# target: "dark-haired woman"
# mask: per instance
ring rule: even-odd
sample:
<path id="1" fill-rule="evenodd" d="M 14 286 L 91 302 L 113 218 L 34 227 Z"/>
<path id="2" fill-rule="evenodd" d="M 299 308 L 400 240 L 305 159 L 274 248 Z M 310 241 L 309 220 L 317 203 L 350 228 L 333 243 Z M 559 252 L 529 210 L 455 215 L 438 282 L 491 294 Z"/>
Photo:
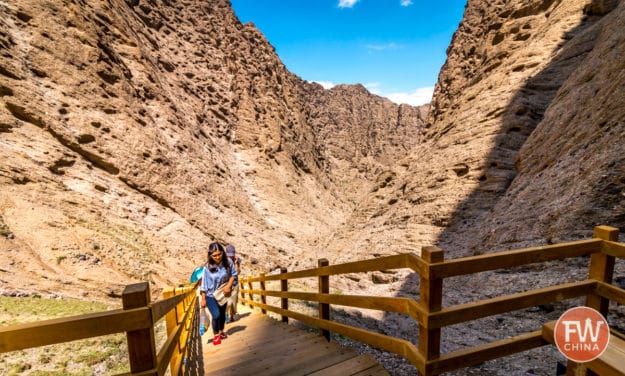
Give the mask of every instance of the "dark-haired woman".
<path id="1" fill-rule="evenodd" d="M 213 294 L 219 287 L 225 284 L 223 288 L 224 293 L 229 296 L 232 291 L 232 286 L 237 273 L 236 268 L 225 254 L 223 246 L 217 242 L 209 244 L 208 257 L 208 262 L 205 266 L 200 289 L 201 295 L 201 308 L 208 307 L 212 317 L 212 326 L 214 335 L 213 342 L 214 345 L 218 345 L 228 336 L 224 332 L 227 301 L 221 305 L 219 305 Z"/>

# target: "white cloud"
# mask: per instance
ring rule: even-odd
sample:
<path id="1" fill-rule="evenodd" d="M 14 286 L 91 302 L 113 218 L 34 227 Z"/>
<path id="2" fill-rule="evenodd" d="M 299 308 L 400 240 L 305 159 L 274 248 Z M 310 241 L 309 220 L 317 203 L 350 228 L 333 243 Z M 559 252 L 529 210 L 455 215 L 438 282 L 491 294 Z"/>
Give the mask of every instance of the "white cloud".
<path id="1" fill-rule="evenodd" d="M 321 85 L 324 89 L 329 89 L 335 86 L 335 85 L 333 82 L 329 81 L 312 81 L 314 82 Z"/>
<path id="2" fill-rule="evenodd" d="M 359 0 L 339 0 L 338 7 L 341 8 L 350 8 L 354 6 Z"/>
<path id="3" fill-rule="evenodd" d="M 390 93 L 386 94 L 380 93 L 375 94 L 386 97 L 393 102 L 400 104 L 408 104 L 413 106 L 417 106 L 425 104 L 430 103 L 433 95 L 434 87 L 426 87 L 422 88 L 417 88 L 414 92 L 410 93 Z"/>
<path id="4" fill-rule="evenodd" d="M 371 82 L 373 83 L 367 83 L 363 85 L 368 91 L 372 93 L 377 95 L 381 95 L 380 83 L 376 82 Z"/>
<path id="5" fill-rule="evenodd" d="M 413 4 L 412 0 L 401 0 L 400 4 L 405 7 L 409 6 Z"/>
<path id="6" fill-rule="evenodd" d="M 370 50 L 380 51 L 385 50 L 392 50 L 399 49 L 403 48 L 403 46 L 392 42 L 386 44 L 366 45 L 366 48 Z"/>

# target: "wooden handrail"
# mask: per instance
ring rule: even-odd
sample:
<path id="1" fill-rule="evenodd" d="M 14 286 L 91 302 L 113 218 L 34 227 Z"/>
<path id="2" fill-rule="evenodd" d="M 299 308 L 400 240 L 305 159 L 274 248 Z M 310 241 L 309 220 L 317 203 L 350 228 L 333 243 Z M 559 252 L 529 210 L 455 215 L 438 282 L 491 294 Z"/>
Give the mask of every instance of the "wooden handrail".
<path id="1" fill-rule="evenodd" d="M 625 259 L 625 244 L 621 243 L 618 243 L 614 241 L 610 241 L 604 240 L 602 243 L 601 248 L 602 252 L 608 255 L 616 257 L 621 259 Z"/>
<path id="2" fill-rule="evenodd" d="M 135 333 L 145 330 L 153 330 L 155 323 L 177 307 L 182 306 L 183 312 L 181 320 L 175 323 L 175 329 L 173 333 L 169 333 L 168 338 L 158 354 L 156 363 L 153 368 L 129 373 L 125 375 L 164 375 L 171 359 L 175 358 L 176 367 L 172 370 L 172 374 L 178 374 L 183 364 L 182 358 L 187 350 L 188 338 L 195 333 L 191 323 L 196 313 L 196 296 L 195 291 L 199 283 L 172 290 L 178 295 L 151 303 L 145 305 L 138 308 L 113 310 L 73 316 L 4 327 L 0 327 L 0 353 L 8 352 L 106 335 L 121 333 Z M 130 285 L 125 289 L 135 296 L 150 295 L 144 291 L 149 287 L 147 283 Z M 133 351 L 131 343 L 129 337 L 129 352 Z M 137 341 L 135 336 L 132 341 Z M 146 349 L 141 349 L 140 353 Z"/>
<path id="3" fill-rule="evenodd" d="M 188 345 L 189 323 L 195 313 L 195 309 L 197 301 L 197 296 L 194 295 L 185 311 L 185 315 L 174 331 L 173 335 L 169 335 L 166 341 L 162 347 L 158 355 L 158 374 L 163 375 L 170 360 L 177 346 L 178 346 L 182 343 L 180 350 L 181 353 L 185 353 Z M 181 358 L 177 358 L 171 370 L 171 375 L 178 375 L 182 364 Z"/>
<path id="4" fill-rule="evenodd" d="M 189 286 L 184 289 L 178 292 L 182 295 L 176 295 L 170 298 L 163 299 L 153 303 L 151 305 L 153 312 L 153 320 L 155 324 L 158 321 L 170 311 L 177 305 L 185 299 L 191 294 L 195 293 L 195 289 L 191 286 Z"/>
<path id="5" fill-rule="evenodd" d="M 333 265 L 292 272 L 266 275 L 263 277 L 248 277 L 248 282 L 272 281 L 297 279 L 311 277 L 328 276 L 353 273 L 376 271 L 388 269 L 410 268 L 419 273 L 426 271 L 426 263 L 414 253 L 408 253 L 367 260 L 358 261 L 342 264 Z"/>
<path id="6" fill-rule="evenodd" d="M 149 328 L 152 324 L 148 307 L 129 310 L 114 310 L 67 317 L 5 327 L 0 327 L 0 353 L 13 351 L 94 337 L 119 333 L 132 330 Z"/>
<path id="7" fill-rule="evenodd" d="M 423 258 L 411 253 L 296 271 L 245 278 L 249 288 L 240 290 L 243 303 L 315 326 L 320 329 L 338 333 L 403 356 L 409 360 L 425 375 L 434 375 L 545 345 L 540 330 L 446 354 L 439 354 L 440 340 L 440 328 L 498 314 L 583 296 L 596 297 L 596 301 L 613 300 L 625 305 L 625 291 L 608 283 L 613 267 L 610 257 L 625 258 L 625 244 L 616 242 L 618 230 L 605 226 L 598 226 L 595 230 L 595 238 L 558 244 L 507 251 L 449 260 L 443 260 L 442 251 L 435 247 L 425 247 Z M 442 283 L 444 278 L 584 256 L 591 255 L 590 279 L 536 289 L 449 307 L 441 307 Z M 345 295 L 337 294 L 287 291 L 283 282 L 279 291 L 267 290 L 264 285 L 265 281 L 287 281 L 293 279 L 327 276 L 394 269 L 407 268 L 419 273 L 421 280 L 421 303 L 411 298 Z M 288 299 L 294 299 L 319 303 L 319 305 L 337 305 L 393 312 L 409 315 L 419 324 L 419 334 L 426 337 L 426 344 L 422 346 L 423 339 L 419 338 L 419 349 L 408 341 L 393 338 L 376 333 L 266 304 L 265 296 L 279 297 L 283 307 L 288 307 Z M 261 289 L 253 289 L 253 282 L 261 283 Z M 254 301 L 254 295 L 258 295 L 262 302 Z M 249 299 L 244 298 L 247 292 Z"/>
<path id="8" fill-rule="evenodd" d="M 445 308 L 429 315 L 425 326 L 429 328 L 442 327 L 478 319 L 494 315 L 545 304 L 561 301 L 573 298 L 584 296 L 594 291 L 598 281 L 589 280 L 584 281 L 569 283 L 532 290 L 500 297 L 492 298 Z"/>
<path id="9" fill-rule="evenodd" d="M 325 294 L 302 292 L 287 292 L 268 290 L 251 290 L 251 292 L 258 295 L 263 294 L 267 296 L 278 297 L 287 299 L 306 300 L 306 301 L 323 303 L 335 305 L 378 310 L 388 312 L 392 312 L 401 313 L 409 315 L 418 322 L 424 325 L 426 324 L 425 318 L 427 315 L 414 299 L 402 297 L 387 297 L 373 296 L 353 295 L 331 294 Z"/>
<path id="10" fill-rule="evenodd" d="M 520 352 L 530 350 L 547 344 L 542 337 L 542 332 L 539 330 L 509 338 L 504 339 L 441 355 L 440 357 L 426 361 L 425 370 L 424 375 L 436 375 L 445 372 L 480 364 L 486 361 L 499 358 Z"/>
<path id="11" fill-rule="evenodd" d="M 622 305 L 625 305 L 625 290 L 604 282 L 597 282 L 596 293 L 603 297 L 613 301 L 617 302 Z"/>
<path id="12" fill-rule="evenodd" d="M 584 256 L 601 251 L 602 239 L 590 239 L 567 243 L 521 249 L 519 250 L 507 251 L 449 260 L 431 265 L 429 278 L 446 278 L 454 276 L 473 274 L 480 272 L 516 267 L 530 264 L 564 259 L 569 258 Z"/>

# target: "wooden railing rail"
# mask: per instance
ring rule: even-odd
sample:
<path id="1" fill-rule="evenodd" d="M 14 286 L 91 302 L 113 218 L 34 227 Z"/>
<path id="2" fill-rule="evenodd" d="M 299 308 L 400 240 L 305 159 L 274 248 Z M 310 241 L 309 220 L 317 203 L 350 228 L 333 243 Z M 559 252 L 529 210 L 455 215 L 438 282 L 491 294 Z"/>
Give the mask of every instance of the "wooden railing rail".
<path id="1" fill-rule="evenodd" d="M 196 290 L 199 284 L 189 285 L 179 288 L 165 289 L 164 299 L 151 303 L 148 282 L 127 285 L 122 295 L 123 309 L 114 310 L 54 319 L 31 323 L 0 327 L 0 353 L 15 351 L 24 349 L 125 332 L 127 336 L 130 366 L 131 372 L 123 375 L 164 375 L 170 365 L 171 375 L 179 375 L 183 370 L 183 360 L 186 355 L 190 338 L 198 335 L 192 322 L 196 313 Z M 155 347 L 154 325 L 166 315 L 168 337 L 157 355 Z"/>
<path id="2" fill-rule="evenodd" d="M 138 308 L 140 309 L 125 310 L 121 309 L 61 318 L 25 324 L 21 324 L 5 327 L 0 327 L 0 353 L 8 352 L 77 340 L 93 337 L 114 334 L 131 330 L 149 328 L 152 324 L 148 308 Z"/>
<path id="3" fill-rule="evenodd" d="M 397 255 L 382 257 L 374 259 L 358 261 L 342 264 L 332 265 L 314 268 L 305 270 L 254 277 L 250 276 L 245 278 L 247 283 L 265 281 L 290 280 L 311 277 L 328 276 L 352 273 L 367 272 L 391 269 L 410 268 L 419 273 L 422 267 L 425 272 L 427 265 L 420 257 L 413 253 L 406 253 Z"/>
<path id="4" fill-rule="evenodd" d="M 607 226 L 597 226 L 593 239 L 493 253 L 444 261 L 443 251 L 435 247 L 424 247 L 421 256 L 410 253 L 329 266 L 320 260 L 317 268 L 288 272 L 284 268 L 281 273 L 244 278 L 241 291 L 242 303 L 281 315 L 284 322 L 289 317 L 319 328 L 324 335 L 328 331 L 338 333 L 403 356 L 411 361 L 423 375 L 434 375 L 546 345 L 540 330 L 446 354 L 440 354 L 440 328 L 447 326 L 544 304 L 586 296 L 588 306 L 596 306 L 606 316 L 608 300 L 625 303 L 625 290 L 610 284 L 613 270 L 615 257 L 625 258 L 625 244 L 618 243 L 618 230 Z M 447 307 L 442 307 L 443 282 L 444 278 L 577 257 L 591 256 L 588 279 Z M 329 277 L 335 275 L 389 270 L 407 268 L 419 274 L 421 281 L 418 301 L 411 298 L 329 294 Z M 419 324 L 418 348 L 411 342 L 332 321 L 329 315 L 329 305 L 336 305 L 393 312 L 409 315 Z M 318 277 L 319 293 L 288 291 L 288 280 Z M 318 318 L 289 310 L 288 299 L 293 299 L 318 303 L 320 308 Z M 280 290 L 266 290 L 265 281 L 281 281 Z M 266 296 L 280 298 L 281 308 L 266 304 Z M 261 284 L 259 289 L 254 289 L 253 283 Z"/>

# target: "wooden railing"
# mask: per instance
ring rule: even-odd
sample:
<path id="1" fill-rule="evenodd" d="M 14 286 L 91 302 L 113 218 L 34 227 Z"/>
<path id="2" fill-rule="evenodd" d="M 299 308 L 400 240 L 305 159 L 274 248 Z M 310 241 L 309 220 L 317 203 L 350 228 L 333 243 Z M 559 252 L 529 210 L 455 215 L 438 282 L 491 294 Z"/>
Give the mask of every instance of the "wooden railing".
<path id="1" fill-rule="evenodd" d="M 281 315 L 283 322 L 291 318 L 320 329 L 322 335 L 329 339 L 331 331 L 405 357 L 424 375 L 434 375 L 546 345 L 539 327 L 535 331 L 445 354 L 440 354 L 441 328 L 447 326 L 503 313 L 578 297 L 586 297 L 587 305 L 596 309 L 606 316 L 610 299 L 625 305 L 625 291 L 611 284 L 615 258 L 625 258 L 625 244 L 617 243 L 619 230 L 606 226 L 595 227 L 593 239 L 522 249 L 444 261 L 443 251 L 435 247 L 424 247 L 420 257 L 415 254 L 404 254 L 336 265 L 329 265 L 326 259 L 319 260 L 318 268 L 291 272 L 283 268 L 279 274 L 242 278 L 240 289 L 242 303 Z M 443 279 L 450 277 L 588 255 L 590 255 L 589 275 L 587 279 L 449 307 L 442 307 Z M 411 298 L 329 294 L 329 276 L 350 273 L 360 273 L 401 268 L 409 268 L 420 275 L 420 295 L 419 302 Z M 410 341 L 381 334 L 368 330 L 332 321 L 330 317 L 330 304 L 406 314 L 414 319 L 419 327 L 418 348 Z M 288 290 L 289 280 L 318 277 L 318 292 L 297 292 Z M 319 303 L 319 314 L 315 317 L 289 309 L 289 299 Z M 266 290 L 267 281 L 280 281 L 280 290 Z M 280 307 L 266 304 L 267 296 L 280 298 Z M 258 284 L 259 288 L 254 289 L 254 283 Z"/>
<path id="2" fill-rule="evenodd" d="M 240 289 L 242 303 L 279 314 L 286 323 L 289 317 L 318 328 L 329 340 L 331 331 L 403 356 L 413 363 L 422 375 L 434 375 L 545 345 L 540 329 L 510 338 L 445 354 L 440 353 L 440 332 L 443 327 L 485 317 L 548 303 L 585 296 L 587 305 L 607 316 L 609 300 L 625 305 L 625 291 L 611 284 L 615 258 L 625 258 L 625 244 L 618 243 L 618 230 L 607 226 L 598 226 L 593 239 L 450 260 L 444 261 L 443 251 L 435 247 L 424 247 L 421 256 L 405 254 L 330 266 L 326 260 L 320 260 L 317 268 L 292 272 L 282 269 L 279 274 L 242 278 Z M 149 287 L 147 282 L 126 286 L 122 296 L 123 309 L 4 327 L 0 327 L 0 353 L 117 333 L 127 333 L 130 371 L 127 375 L 164 375 L 169 365 L 172 375 L 183 374 L 190 345 L 197 341 L 197 284 L 164 290 L 164 299 L 151 303 Z M 587 279 L 449 307 L 442 307 L 443 279 L 450 277 L 588 255 L 590 255 L 589 275 Z M 330 276 L 349 273 L 357 273 L 408 268 L 420 275 L 420 301 L 409 298 L 330 294 Z M 419 326 L 418 347 L 410 341 L 332 321 L 330 317 L 330 305 L 346 306 L 406 314 L 413 318 Z M 308 277 L 318 278 L 318 292 L 289 292 L 288 281 Z M 319 312 L 317 318 L 289 309 L 289 299 L 317 302 Z M 166 317 L 167 339 L 157 353 L 154 331 L 155 323 Z M 280 290 L 266 290 L 266 281 L 280 281 Z M 280 298 L 280 307 L 270 305 L 265 301 L 267 296 Z M 259 289 L 254 289 L 254 283 L 258 283 Z"/>
<path id="3" fill-rule="evenodd" d="M 20 350 L 88 338 L 126 332 L 130 366 L 130 372 L 123 375 L 164 375 L 169 365 L 172 375 L 177 375 L 184 371 L 184 360 L 189 351 L 190 337 L 197 336 L 196 293 L 197 284 L 184 286 L 180 288 L 169 288 L 164 291 L 164 299 L 152 303 L 148 282 L 126 285 L 122 295 L 122 309 L 86 314 L 0 328 L 0 353 Z M 157 353 L 154 326 L 164 316 L 166 316 L 167 338 L 161 348 Z"/>

